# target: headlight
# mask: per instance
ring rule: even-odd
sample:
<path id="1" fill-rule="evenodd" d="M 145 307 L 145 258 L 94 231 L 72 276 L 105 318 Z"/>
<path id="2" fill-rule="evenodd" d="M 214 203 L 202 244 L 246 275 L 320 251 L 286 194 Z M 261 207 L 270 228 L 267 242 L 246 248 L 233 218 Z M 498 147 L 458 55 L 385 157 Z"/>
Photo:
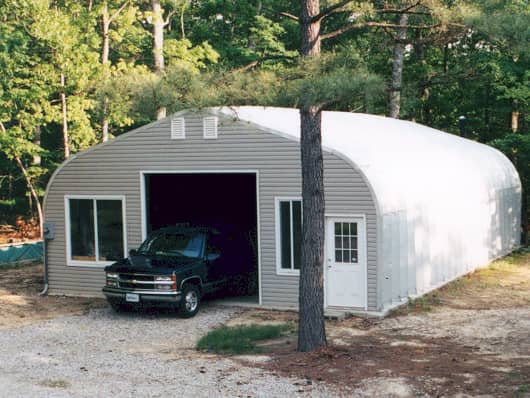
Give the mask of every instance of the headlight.
<path id="1" fill-rule="evenodd" d="M 176 278 L 175 274 L 170 276 L 156 276 L 155 279 L 155 283 L 156 289 L 161 290 L 176 290 Z"/>
<path id="2" fill-rule="evenodd" d="M 107 273 L 106 276 L 108 278 L 117 279 L 119 277 L 118 273 Z"/>

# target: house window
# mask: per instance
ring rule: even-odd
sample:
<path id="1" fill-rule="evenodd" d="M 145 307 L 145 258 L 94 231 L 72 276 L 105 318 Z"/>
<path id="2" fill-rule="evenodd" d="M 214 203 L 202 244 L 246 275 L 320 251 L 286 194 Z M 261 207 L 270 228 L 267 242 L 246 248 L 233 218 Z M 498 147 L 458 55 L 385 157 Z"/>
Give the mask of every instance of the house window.
<path id="1" fill-rule="evenodd" d="M 299 273 L 301 262 L 302 219 L 302 201 L 298 198 L 293 199 L 289 198 L 278 198 L 276 202 L 276 220 L 277 230 L 276 236 L 277 258 L 277 267 L 278 273 Z"/>
<path id="2" fill-rule="evenodd" d="M 67 257 L 69 265 L 105 265 L 124 257 L 126 247 L 124 221 L 124 199 L 120 197 L 66 197 Z"/>

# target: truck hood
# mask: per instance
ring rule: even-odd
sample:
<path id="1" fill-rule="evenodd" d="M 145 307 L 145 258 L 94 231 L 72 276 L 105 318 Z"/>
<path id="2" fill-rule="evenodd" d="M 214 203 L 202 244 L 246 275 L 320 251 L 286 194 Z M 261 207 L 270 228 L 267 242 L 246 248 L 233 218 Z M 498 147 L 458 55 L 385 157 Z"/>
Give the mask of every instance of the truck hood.
<path id="1" fill-rule="evenodd" d="M 154 256 L 138 255 L 126 258 L 109 266 L 105 267 L 106 272 L 140 273 L 157 274 L 170 274 L 178 268 L 185 266 L 190 266 L 201 262 L 201 259 L 185 257 L 180 257 L 170 258 L 163 256 Z"/>

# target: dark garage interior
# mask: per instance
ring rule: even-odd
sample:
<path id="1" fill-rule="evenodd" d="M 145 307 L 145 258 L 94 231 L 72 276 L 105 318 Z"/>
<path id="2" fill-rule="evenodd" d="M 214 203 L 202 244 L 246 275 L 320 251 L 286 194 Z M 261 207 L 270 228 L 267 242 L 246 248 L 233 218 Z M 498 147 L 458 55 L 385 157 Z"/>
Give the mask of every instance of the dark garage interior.
<path id="1" fill-rule="evenodd" d="M 220 234 L 214 237 L 216 247 L 231 254 L 230 260 L 221 262 L 229 275 L 237 275 L 238 286 L 226 294 L 236 296 L 253 296 L 257 302 L 258 288 L 257 218 L 256 175 L 252 173 L 180 173 L 178 174 L 145 174 L 147 221 L 147 233 L 163 227 L 179 224 L 187 224 L 191 226 L 214 227 Z"/>

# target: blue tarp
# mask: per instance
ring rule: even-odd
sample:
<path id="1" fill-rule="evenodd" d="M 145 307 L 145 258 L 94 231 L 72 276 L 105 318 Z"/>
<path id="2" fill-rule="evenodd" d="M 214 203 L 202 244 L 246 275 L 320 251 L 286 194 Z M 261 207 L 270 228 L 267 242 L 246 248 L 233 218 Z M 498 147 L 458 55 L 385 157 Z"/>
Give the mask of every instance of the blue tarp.
<path id="1" fill-rule="evenodd" d="M 7 263 L 11 263 L 23 261 L 41 260 L 43 255 L 43 245 L 42 240 L 38 242 L 26 243 L 15 244 L 7 246 L 0 247 L 0 264 Z"/>

